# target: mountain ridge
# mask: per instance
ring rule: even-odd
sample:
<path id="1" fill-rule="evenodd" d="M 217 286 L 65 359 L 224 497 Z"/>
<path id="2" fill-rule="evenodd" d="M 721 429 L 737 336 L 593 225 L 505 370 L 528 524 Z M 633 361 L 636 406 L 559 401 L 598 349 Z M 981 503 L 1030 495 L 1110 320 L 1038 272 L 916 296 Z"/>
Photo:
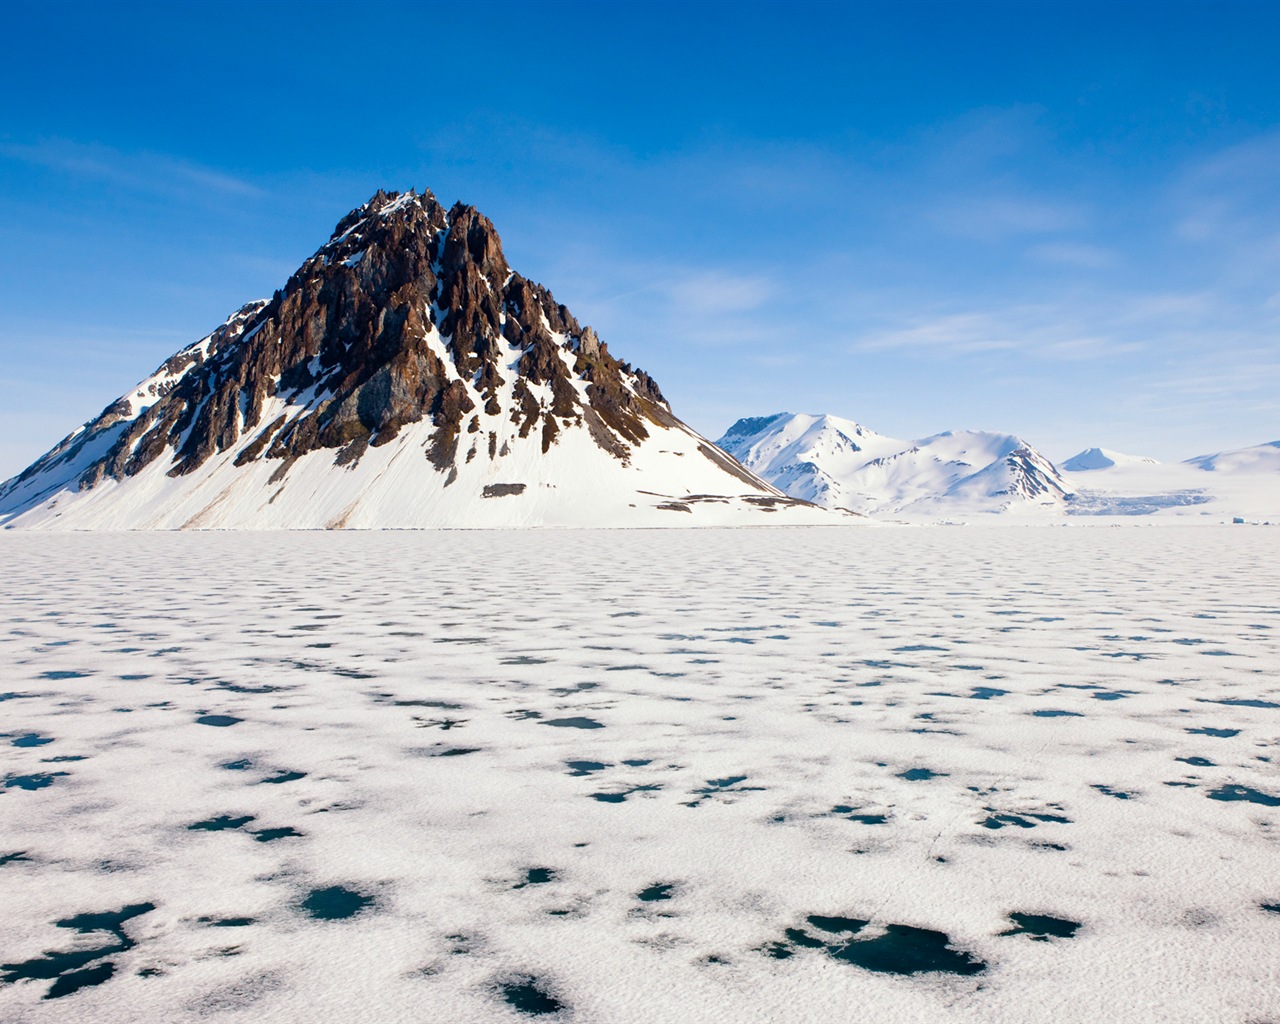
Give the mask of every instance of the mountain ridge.
<path id="1" fill-rule="evenodd" d="M 378 193 L 341 219 L 330 237 L 271 298 L 247 303 L 206 337 L 174 354 L 149 377 L 0 488 L 0 517 L 6 524 L 123 528 L 662 524 L 678 510 L 699 521 L 823 516 L 751 474 L 674 416 L 654 379 L 610 354 L 607 344 L 540 285 L 511 270 L 493 224 L 473 207 L 459 202 L 446 211 L 430 192 Z M 666 500 L 636 499 L 649 491 Z"/>
<path id="2" fill-rule="evenodd" d="M 979 431 L 946 431 L 913 441 L 883 436 L 859 423 L 829 414 L 774 414 L 737 420 L 717 442 L 750 469 L 790 494 L 829 507 L 841 507 L 867 514 L 937 515 L 952 512 L 1004 512 L 1063 507 L 1073 491 L 1052 462 L 1016 435 Z"/>

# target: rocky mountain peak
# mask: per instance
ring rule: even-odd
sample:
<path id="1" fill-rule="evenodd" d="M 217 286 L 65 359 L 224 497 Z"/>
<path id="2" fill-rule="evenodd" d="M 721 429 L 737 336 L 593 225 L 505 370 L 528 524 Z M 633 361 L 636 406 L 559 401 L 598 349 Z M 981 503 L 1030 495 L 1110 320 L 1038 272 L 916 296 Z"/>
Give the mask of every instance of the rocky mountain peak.
<path id="1" fill-rule="evenodd" d="M 339 466 L 355 466 L 368 448 L 390 443 L 406 425 L 428 420 L 435 426 L 424 456 L 441 473 L 454 466 L 464 434 L 481 435 L 465 457 L 498 459 L 512 438 L 539 437 L 545 453 L 564 429 L 584 427 L 599 447 L 624 462 L 653 425 L 675 422 L 653 378 L 614 358 L 592 329 L 584 326 L 542 286 L 511 270 L 494 224 L 473 206 L 458 203 L 446 211 L 430 192 L 379 192 L 340 220 L 328 242 L 307 259 L 270 300 L 246 304 L 204 340 L 170 358 L 133 396 L 122 399 L 28 470 L 25 476 L 75 456 L 111 431 L 110 443 L 79 477 L 81 489 L 135 475 L 167 454 L 169 476 L 190 475 L 219 453 L 235 451 L 235 465 L 277 459 L 283 475 L 291 461 L 318 449 L 332 449 Z"/>
<path id="2" fill-rule="evenodd" d="M 234 529 L 742 525 L 833 521 L 831 515 L 764 482 L 674 416 L 654 379 L 615 357 L 594 329 L 581 323 L 547 288 L 512 269 L 492 221 L 462 202 L 445 209 L 430 192 L 378 192 L 340 220 L 330 236 L 269 299 L 245 304 L 204 339 L 172 356 L 154 373 L 0 489 L 0 524 L 6 529 Z"/>

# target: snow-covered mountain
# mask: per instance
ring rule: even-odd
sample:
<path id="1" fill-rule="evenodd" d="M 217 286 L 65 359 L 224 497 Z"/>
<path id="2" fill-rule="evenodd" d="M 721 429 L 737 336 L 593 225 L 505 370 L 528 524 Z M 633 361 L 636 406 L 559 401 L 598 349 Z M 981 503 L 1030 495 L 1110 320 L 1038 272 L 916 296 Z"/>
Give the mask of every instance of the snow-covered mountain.
<path id="1" fill-rule="evenodd" d="M 1186 460 L 1188 464 L 1203 470 L 1216 472 L 1280 474 L 1280 440 L 1243 448 L 1199 456 Z"/>
<path id="2" fill-rule="evenodd" d="M 1061 469 L 1070 472 L 1083 472 L 1110 468 L 1118 465 L 1159 464 L 1158 460 L 1143 456 L 1130 455 L 1105 448 L 1093 447 L 1084 450 L 1061 463 Z"/>
<path id="3" fill-rule="evenodd" d="M 886 437 L 850 420 L 832 416 L 781 413 L 773 416 L 738 420 L 717 443 L 755 473 L 792 495 L 831 508 L 845 508 L 861 512 L 932 516 L 962 513 L 1063 510 L 1072 490 L 1053 464 L 1024 440 L 1013 435 L 974 431 L 950 431 L 914 441 Z"/>
<path id="4" fill-rule="evenodd" d="M 470 205 L 444 209 L 430 193 L 379 193 L 340 222 L 331 237 L 271 299 L 246 304 L 204 339 L 174 355 L 149 377 L 0 488 L 0 521 L 9 527 L 96 529 L 422 527 L 828 523 L 848 520 L 789 496 L 748 472 L 675 417 L 654 380 L 619 359 L 544 288 L 510 269 L 493 225 Z"/>
<path id="5" fill-rule="evenodd" d="M 1198 516 L 1210 521 L 1239 518 L 1268 521 L 1280 518 L 1280 441 L 1204 455 L 1177 463 L 1163 464 L 1148 459 L 1113 459 L 1109 465 L 1075 466 L 1078 456 L 1062 465 L 1072 471 L 1076 494 L 1070 510 L 1075 514 L 1120 515 Z"/>

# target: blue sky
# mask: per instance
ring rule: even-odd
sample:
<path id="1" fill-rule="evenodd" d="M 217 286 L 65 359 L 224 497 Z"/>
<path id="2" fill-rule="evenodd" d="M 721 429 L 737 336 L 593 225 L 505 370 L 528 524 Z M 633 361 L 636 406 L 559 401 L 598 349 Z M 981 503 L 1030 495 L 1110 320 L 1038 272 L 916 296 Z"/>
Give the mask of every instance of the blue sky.
<path id="1" fill-rule="evenodd" d="M 961 427 L 1016 431 L 1056 459 L 1096 444 L 1170 460 L 1280 437 L 1280 4 L 159 4 L 26 4 L 7 3 L 0 69 L 0 478 L 15 472 L 249 298 L 268 295 L 376 188 L 430 187 L 443 202 L 471 201 L 496 222 L 513 266 L 546 285 L 621 356 L 653 373 L 681 417 L 714 438 L 737 417 L 785 410 L 837 413 L 901 438 Z"/>

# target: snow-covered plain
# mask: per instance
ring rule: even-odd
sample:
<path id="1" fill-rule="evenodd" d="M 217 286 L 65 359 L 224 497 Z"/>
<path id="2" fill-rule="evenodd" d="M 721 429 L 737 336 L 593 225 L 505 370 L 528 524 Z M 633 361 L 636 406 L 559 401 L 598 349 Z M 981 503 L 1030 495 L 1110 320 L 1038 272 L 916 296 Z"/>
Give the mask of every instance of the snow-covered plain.
<path id="1" fill-rule="evenodd" d="M 1266 1021 L 1280 1019 L 1280 587 L 1280 531 L 1169 527 L 1163 529 L 959 528 L 388 533 L 0 534 L 5 787 L 0 792 L 0 1017 L 6 1021 L 903 1021 Z"/>

